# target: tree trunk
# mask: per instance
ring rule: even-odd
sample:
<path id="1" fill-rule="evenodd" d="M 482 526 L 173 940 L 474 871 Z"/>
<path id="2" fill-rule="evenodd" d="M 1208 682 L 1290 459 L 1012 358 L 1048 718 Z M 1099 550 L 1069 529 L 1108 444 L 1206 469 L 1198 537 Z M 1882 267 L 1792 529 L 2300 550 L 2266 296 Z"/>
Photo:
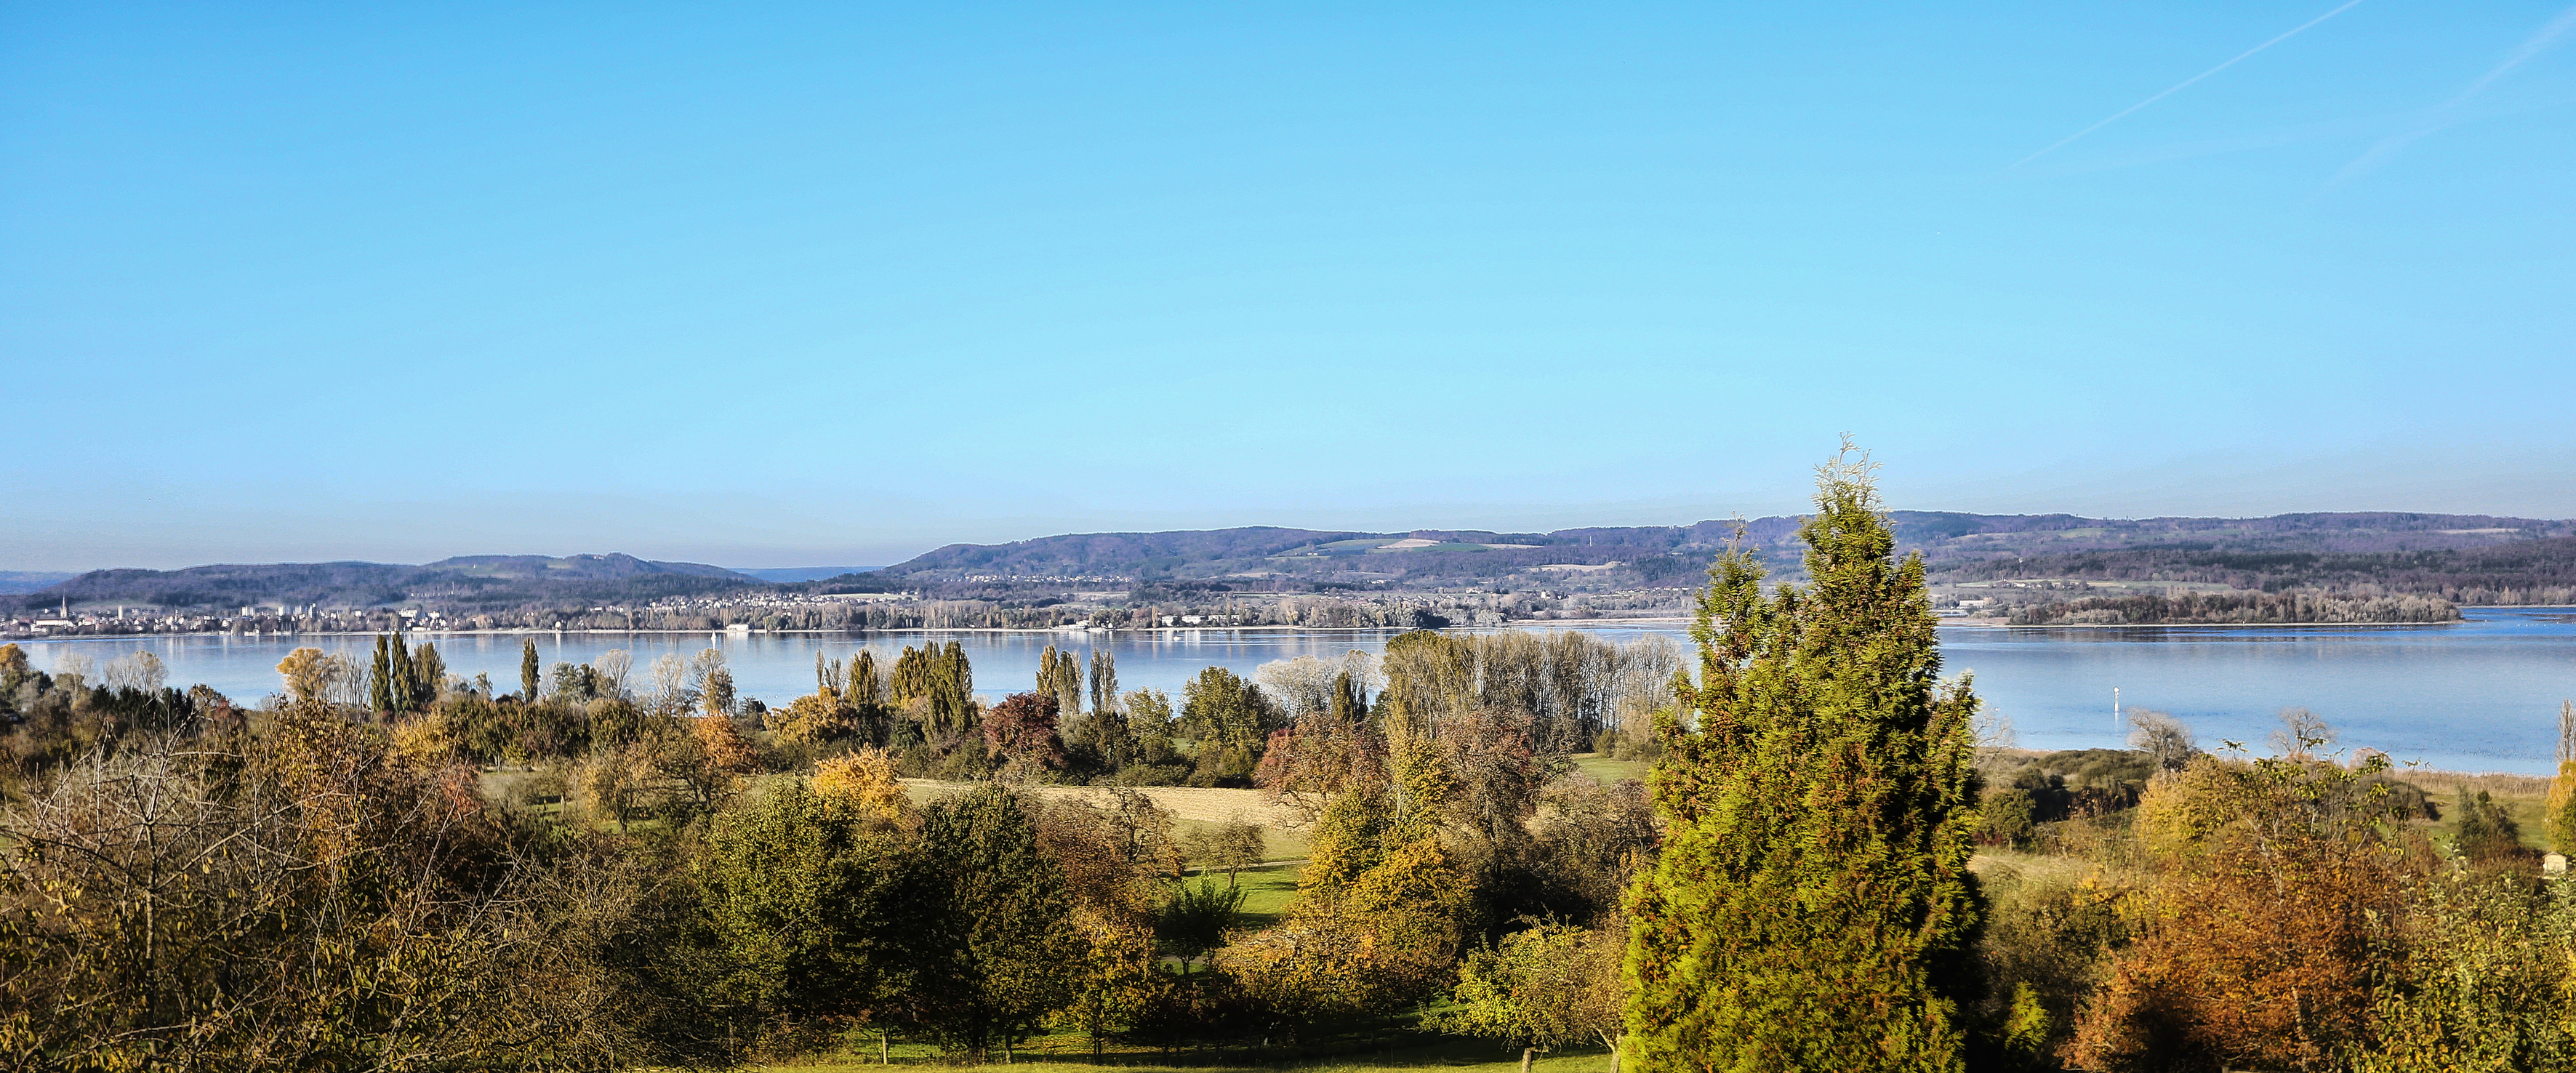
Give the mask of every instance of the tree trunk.
<path id="1" fill-rule="evenodd" d="M 1002 1038 L 1002 1042 L 1006 1065 L 1014 1064 L 1013 1041 L 1011 1033 L 1005 1032 Z"/>
<path id="2" fill-rule="evenodd" d="M 1611 1063 L 1609 1073 L 1620 1073 L 1621 1052 L 1624 1036 L 1613 1036 L 1609 1042 Z"/>
<path id="3" fill-rule="evenodd" d="M 881 1065 L 890 1066 L 890 1044 L 887 1032 L 880 1030 L 880 1043 Z"/>
<path id="4" fill-rule="evenodd" d="M 1525 1047 L 1520 1062 L 1520 1073 L 1530 1073 L 1537 1048 L 1531 1047 Z"/>

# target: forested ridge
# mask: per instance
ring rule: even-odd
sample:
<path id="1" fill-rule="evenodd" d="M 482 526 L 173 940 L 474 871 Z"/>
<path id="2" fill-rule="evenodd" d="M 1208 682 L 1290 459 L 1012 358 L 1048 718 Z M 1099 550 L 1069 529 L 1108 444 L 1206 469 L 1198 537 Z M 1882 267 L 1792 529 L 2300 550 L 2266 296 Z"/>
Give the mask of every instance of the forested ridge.
<path id="1" fill-rule="evenodd" d="M 652 562 L 628 556 L 467 556 L 418 566 L 348 562 L 97 570 L 0 602 L 28 616 L 68 606 L 95 614 L 122 606 L 229 616 L 249 605 L 260 629 L 319 629 L 314 613 L 411 607 L 495 629 L 584 622 L 587 628 L 910 628 L 966 625 L 1051 626 L 1085 617 L 1028 613 L 1075 601 L 1124 623 L 1151 609 L 1244 614 L 1229 601 L 1255 601 L 1262 620 L 1305 625 L 1309 618 L 1277 607 L 1286 596 L 1317 595 L 1355 601 L 1314 625 L 1408 625 L 1675 610 L 1710 562 L 1740 532 L 1736 523 L 1708 521 L 1686 526 L 1581 528 L 1539 533 L 1439 530 L 1380 533 L 1273 528 L 1063 535 L 1001 545 L 951 545 L 890 567 L 809 581 L 773 583 L 705 564 Z M 1931 582 L 1948 586 L 2015 579 L 2141 583 L 2217 583 L 2248 590 L 2314 589 L 2352 595 L 2421 595 L 2469 604 L 2576 602 L 2576 538 L 2568 521 L 2428 514 L 2299 514 L 2257 519 L 2173 518 L 2139 520 L 1895 511 L 1887 514 L 1899 551 L 1923 554 Z M 1766 517 L 1741 524 L 1742 547 L 1775 576 L 1803 578 L 1798 517 Z M 1471 590 L 1512 599 L 1427 606 L 1388 598 Z M 900 596 L 908 608 L 827 607 L 836 596 Z"/>
<path id="2" fill-rule="evenodd" d="M 2086 598 L 2013 610 L 2008 621 L 2015 626 L 2077 625 L 2162 625 L 2361 624 L 2425 623 L 2457 621 L 2463 618 L 2457 606 L 2441 598 L 2416 596 L 2349 596 L 2315 592 L 2189 593 Z"/>
<path id="3" fill-rule="evenodd" d="M 209 565 L 175 570 L 97 569 L 10 600 L 21 608 L 41 611 L 61 603 L 118 602 L 178 609 L 270 604 L 367 608 L 407 602 L 471 612 L 518 605 L 534 600 L 639 602 L 765 586 L 755 579 L 705 564 L 652 562 L 621 554 L 556 557 L 538 556 L 464 556 L 416 566 L 359 562 Z"/>
<path id="4" fill-rule="evenodd" d="M 1953 567 L 1946 576 L 1956 581 L 2025 577 L 2095 580 L 2219 583 L 2238 589 L 2278 592 L 2289 589 L 2312 589 L 2326 592 L 2423 596 L 2470 604 L 2576 604 L 2576 537 L 2551 537 L 2470 548 L 2382 551 L 2231 550 L 2199 545 L 2093 551 L 2005 561 L 1989 560 Z"/>

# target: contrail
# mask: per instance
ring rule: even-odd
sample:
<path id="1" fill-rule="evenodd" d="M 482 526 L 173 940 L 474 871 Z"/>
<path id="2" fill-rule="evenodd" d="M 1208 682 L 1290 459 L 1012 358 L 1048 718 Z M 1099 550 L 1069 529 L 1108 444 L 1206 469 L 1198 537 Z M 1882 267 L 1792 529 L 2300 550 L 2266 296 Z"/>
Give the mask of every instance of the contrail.
<path id="1" fill-rule="evenodd" d="M 2450 115 L 2505 75 L 2547 49 L 2576 25 L 2576 6 L 2571 6 L 2522 43 L 2502 61 L 2454 96 L 2431 111 L 2437 120 L 2407 132 L 2382 139 L 2337 172 L 2327 185 L 2332 188 L 2376 169 L 2409 144 L 2455 124 Z"/>
<path id="2" fill-rule="evenodd" d="M 2174 93 L 2225 70 L 2250 57 L 2330 19 L 2359 4 L 2363 0 L 2347 0 L 2343 4 L 2256 46 L 2220 64 L 2121 110 L 2007 166 L 2001 171 L 2008 172 L 2062 147 Z"/>

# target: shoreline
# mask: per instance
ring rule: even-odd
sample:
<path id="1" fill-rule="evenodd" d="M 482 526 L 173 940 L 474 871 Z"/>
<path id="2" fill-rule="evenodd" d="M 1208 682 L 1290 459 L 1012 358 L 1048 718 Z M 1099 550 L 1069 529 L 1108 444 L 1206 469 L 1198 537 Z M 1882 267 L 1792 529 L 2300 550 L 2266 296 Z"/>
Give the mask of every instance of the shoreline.
<path id="1" fill-rule="evenodd" d="M 740 635 L 753 636 L 953 633 L 1034 634 L 1170 634 L 1211 631 L 1402 632 L 1409 627 L 1379 626 L 1332 627 L 1267 624 L 1152 627 L 912 627 L 888 629 L 658 629 L 570 629 L 518 628 L 482 630 L 413 629 L 402 632 L 422 636 L 459 637 L 563 635 Z M 2467 617 L 2455 620 L 2374 623 L 2290 622 L 2077 624 L 2021 625 L 1956 617 L 1936 617 L 1935 628 L 2041 630 L 2330 628 L 2339 627 L 2409 628 L 2463 625 L 2477 620 Z M 385 631 L 316 631 L 288 633 L 237 634 L 220 632 L 38 635 L 0 638 L 0 643 L 198 638 L 236 638 L 258 640 L 299 637 L 371 637 Z M 1689 627 L 1696 619 L 1690 615 L 1579 619 L 1515 620 L 1496 626 L 1455 626 L 1454 630 L 1619 628 L 1624 627 Z M 2464 610 L 2576 610 L 2576 605 L 2557 604 L 2461 605 Z"/>
<path id="2" fill-rule="evenodd" d="M 2089 624 L 2025 624 L 1960 622 L 1955 625 L 1968 628 L 2049 630 L 2066 629 L 2195 629 L 2304 628 L 2409 628 L 2431 626 L 2454 626 L 2466 624 L 2469 620 L 2464 618 L 2455 620 L 2355 623 L 2317 622 L 2164 623 Z"/>
<path id="3" fill-rule="evenodd" d="M 1034 634 L 1169 634 L 1220 631 L 1291 631 L 1317 633 L 1405 632 L 1419 627 L 1375 626 L 1309 626 L 1283 624 L 1213 625 L 1140 628 L 1038 627 L 912 627 L 885 629 L 822 629 L 753 630 L 705 629 L 551 629 L 529 628 L 478 630 L 408 629 L 406 635 L 422 637 L 469 637 L 586 635 L 755 636 L 953 633 Z M 385 630 L 239 634 L 219 632 L 49 635 L 0 639 L 8 643 L 29 642 L 220 638 L 263 640 L 308 637 L 316 638 L 375 637 Z M 1517 620 L 1497 626 L 1445 627 L 1458 630 L 1485 630 L 1535 627 L 1566 628 L 1636 625 L 1690 624 L 1688 616 L 1628 619 Z"/>

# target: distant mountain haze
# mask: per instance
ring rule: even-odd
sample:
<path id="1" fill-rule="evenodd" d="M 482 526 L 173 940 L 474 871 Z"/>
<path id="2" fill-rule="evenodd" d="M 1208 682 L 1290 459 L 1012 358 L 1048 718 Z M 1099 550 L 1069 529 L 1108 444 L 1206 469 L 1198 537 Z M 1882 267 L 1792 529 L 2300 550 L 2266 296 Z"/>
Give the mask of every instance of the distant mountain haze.
<path id="1" fill-rule="evenodd" d="M 48 571 L 16 571 L 0 570 L 0 595 L 22 594 L 40 590 L 77 576 L 71 572 Z"/>

